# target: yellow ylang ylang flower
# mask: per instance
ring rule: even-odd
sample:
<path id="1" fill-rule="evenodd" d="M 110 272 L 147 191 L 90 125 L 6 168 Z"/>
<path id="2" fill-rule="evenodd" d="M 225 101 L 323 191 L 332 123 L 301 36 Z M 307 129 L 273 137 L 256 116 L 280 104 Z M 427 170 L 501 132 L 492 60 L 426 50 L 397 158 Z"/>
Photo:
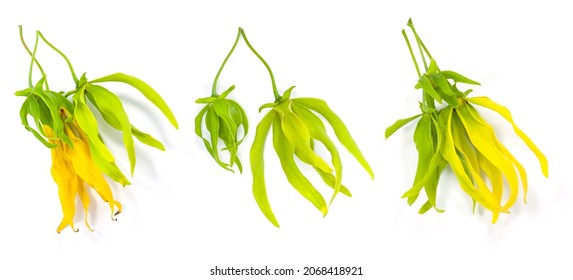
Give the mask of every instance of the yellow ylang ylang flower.
<path id="1" fill-rule="evenodd" d="M 351 197 L 349 190 L 341 184 L 342 180 L 342 164 L 338 149 L 328 134 L 325 125 L 319 116 L 325 119 L 332 127 L 336 136 L 340 142 L 359 162 L 373 179 L 374 175 L 369 165 L 343 122 L 322 99 L 310 98 L 290 98 L 294 86 L 287 89 L 281 96 L 277 88 L 272 70 L 264 59 L 257 53 L 248 40 L 243 30 L 239 29 L 240 34 L 249 48 L 259 59 L 267 69 L 271 78 L 275 102 L 266 104 L 260 107 L 260 110 L 270 108 L 256 128 L 256 134 L 250 152 L 250 163 L 253 176 L 253 194 L 262 212 L 273 225 L 280 226 L 272 210 L 267 196 L 264 172 L 264 148 L 266 139 L 272 128 L 272 143 L 286 177 L 290 184 L 304 197 L 309 201 L 325 216 L 328 211 L 328 207 L 339 192 Z M 331 187 L 334 191 L 328 204 L 322 195 L 304 175 L 297 165 L 295 158 L 313 167 L 327 185 Z M 319 142 L 329 151 L 331 158 L 331 165 L 314 151 L 315 146 Z"/>
<path id="2" fill-rule="evenodd" d="M 99 168 L 94 163 L 90 149 L 88 136 L 79 128 L 76 121 L 65 122 L 65 134 L 73 142 L 73 147 L 66 144 L 54 137 L 53 129 L 46 125 L 42 128 L 52 144 L 57 145 L 52 150 L 52 165 L 51 172 L 54 180 L 57 184 L 59 189 L 59 194 L 62 210 L 64 216 L 57 230 L 59 232 L 63 229 L 68 226 L 75 230 L 73 220 L 75 212 L 75 200 L 78 195 L 85 211 L 85 222 L 88 228 L 90 228 L 87 217 L 90 200 L 87 192 L 86 185 L 94 189 L 103 200 L 108 203 L 114 216 L 120 213 L 122 208 L 121 204 L 113 199 L 113 195 L 109 185 Z M 64 108 L 61 113 L 65 116 L 69 116 L 69 114 Z"/>
<path id="3" fill-rule="evenodd" d="M 419 80 L 415 87 L 423 89 L 423 100 L 420 104 L 422 113 L 409 118 L 399 120 L 385 131 L 387 138 L 400 128 L 413 120 L 419 119 L 414 134 L 414 140 L 418 153 L 418 164 L 413 186 L 403 195 L 411 206 L 424 188 L 428 200 L 418 211 L 422 214 L 432 208 L 442 212 L 436 205 L 437 187 L 442 171 L 448 166 L 452 169 L 458 180 L 462 189 L 472 198 L 475 207 L 476 203 L 492 212 L 492 223 L 496 222 L 500 213 L 509 213 L 510 208 L 515 204 L 521 186 L 525 202 L 528 186 L 526 170 L 522 165 L 496 137 L 494 129 L 479 114 L 476 105 L 495 111 L 512 124 L 514 131 L 526 144 L 537 157 L 544 175 L 548 177 L 548 164 L 544 155 L 521 129 L 515 123 L 508 109 L 486 97 L 468 97 L 472 90 L 460 91 L 457 84 L 479 85 L 479 83 L 453 71 L 442 71 L 421 40 L 410 19 L 408 25 L 413 33 L 423 61 L 425 73 L 421 73 L 406 32 L 402 31 L 418 74 Z M 506 181 L 510 193 L 503 200 Z M 435 102 L 442 104 L 444 100 L 446 104 L 443 108 L 436 108 Z M 430 59 L 429 65 L 425 56 Z"/>
<path id="4" fill-rule="evenodd" d="M 15 93 L 26 98 L 20 110 L 22 125 L 46 146 L 52 149 L 52 175 L 59 188 L 59 195 L 64 217 L 58 229 L 58 233 L 68 225 L 74 229 L 73 218 L 75 211 L 75 198 L 79 196 L 84 208 L 87 225 L 87 212 L 89 201 L 87 186 L 92 187 L 102 199 L 109 204 L 113 215 L 121 212 L 121 204 L 113 199 L 113 195 L 104 175 L 124 186 L 130 183 L 115 162 L 114 157 L 103 141 L 99 131 L 99 124 L 89 104 L 93 106 L 110 126 L 122 132 L 123 140 L 128 156 L 131 174 L 133 175 L 136 159 L 133 136 L 141 142 L 164 151 L 164 145 L 152 136 L 137 129 L 131 122 L 118 96 L 99 84 L 106 82 L 120 82 L 130 85 L 138 90 L 160 110 L 177 129 L 177 121 L 168 106 L 156 91 L 147 84 L 137 78 L 121 73 L 112 74 L 89 82 L 84 74 L 78 79 L 68 58 L 48 41 L 40 32 L 36 32 L 36 41 L 32 52 L 26 45 L 20 28 L 20 37 L 25 48 L 32 57 L 29 75 L 29 87 Z M 74 90 L 67 92 L 56 92 L 50 90 L 44 70 L 36 58 L 37 47 L 40 40 L 62 56 L 68 65 L 76 86 Z M 35 65 L 43 77 L 33 86 L 32 76 Z M 36 128 L 32 127 L 28 120 L 30 116 L 33 120 Z"/>
<path id="5" fill-rule="evenodd" d="M 239 146 L 243 141 L 248 132 L 249 127 L 247 115 L 241 105 L 237 102 L 226 97 L 235 89 L 234 84 L 221 94 L 217 94 L 217 86 L 218 80 L 226 63 L 235 49 L 240 39 L 240 33 L 239 33 L 230 51 L 224 60 L 215 78 L 213 83 L 211 96 L 197 99 L 195 103 L 206 104 L 195 118 L 195 129 L 196 135 L 202 139 L 206 148 L 217 164 L 227 170 L 234 172 L 232 168 L 236 165 L 242 174 L 242 165 L 237 153 Z M 219 150 L 227 151 L 229 155 L 228 161 L 226 162 L 220 158 Z M 208 137 L 203 135 L 203 126 L 209 133 Z M 219 145 L 221 142 L 223 146 L 220 150 Z"/>

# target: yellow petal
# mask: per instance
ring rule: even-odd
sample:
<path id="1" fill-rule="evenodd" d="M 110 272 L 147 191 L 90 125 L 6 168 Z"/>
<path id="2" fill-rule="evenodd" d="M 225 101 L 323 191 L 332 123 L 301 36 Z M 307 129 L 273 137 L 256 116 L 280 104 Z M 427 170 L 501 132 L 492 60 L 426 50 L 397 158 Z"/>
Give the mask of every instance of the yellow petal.
<path id="1" fill-rule="evenodd" d="M 461 121 L 466 129 L 471 142 L 476 148 L 484 156 L 495 166 L 500 169 L 508 182 L 510 189 L 510 195 L 504 209 L 507 210 L 516 201 L 519 187 L 519 182 L 513 164 L 498 147 L 501 145 L 496 138 L 493 128 L 480 118 L 478 116 L 477 112 L 472 112 L 469 104 L 464 104 L 457 109 Z"/>
<path id="2" fill-rule="evenodd" d="M 119 213 L 114 213 L 115 207 L 118 206 L 121 212 L 121 205 L 113 199 L 113 195 L 110 187 L 99 168 L 95 164 L 92 159 L 89 146 L 87 142 L 87 138 L 81 139 L 75 135 L 71 128 L 67 128 L 66 133 L 71 140 L 74 146 L 73 148 L 66 146 L 64 148 L 67 158 L 78 176 L 86 183 L 96 190 L 96 191 L 104 201 L 108 203 L 111 209 L 112 216 Z"/>
<path id="3" fill-rule="evenodd" d="M 56 231 L 60 233 L 63 229 L 69 225 L 75 231 L 73 220 L 75 212 L 75 199 L 77 192 L 77 185 L 78 187 L 77 177 L 72 168 L 65 158 L 61 146 L 59 146 L 51 150 L 52 156 L 52 164 L 51 173 L 54 180 L 58 186 L 58 193 L 62 210 L 63 216 L 62 220 Z"/>
<path id="4" fill-rule="evenodd" d="M 82 203 L 84 211 L 84 220 L 86 225 L 90 231 L 94 231 L 93 230 L 89 224 L 88 219 L 88 214 L 90 202 L 90 200 L 85 186 L 82 181 L 82 184 L 78 186 L 78 194 Z"/>
<path id="5" fill-rule="evenodd" d="M 441 148 L 441 152 L 443 157 L 450 165 L 460 183 L 461 188 L 475 200 L 491 211 L 501 211 L 498 206 L 494 203 L 494 198 L 476 190 L 476 189 L 468 176 L 465 172 L 463 165 L 456 152 L 453 140 L 451 124 L 452 114 L 452 107 L 446 107 L 440 114 L 441 123 L 442 123 L 446 126 L 444 144 Z"/>
<path id="6" fill-rule="evenodd" d="M 474 97 L 470 98 L 465 99 L 474 104 L 485 107 L 494 111 L 498 113 L 503 117 L 509 122 L 511 123 L 515 132 L 526 144 L 536 156 L 541 166 L 542 171 L 545 177 L 548 177 L 548 164 L 547 160 L 545 156 L 537 147 L 525 133 L 514 123 L 512 116 L 509 110 L 505 107 L 497 103 L 486 97 Z"/>
<path id="7" fill-rule="evenodd" d="M 501 201 L 503 192 L 503 179 L 501 171 L 496 167 L 486 158 L 478 151 L 476 151 L 476 155 L 481 168 L 490 181 L 492 186 L 493 195 L 495 199 L 496 203 L 501 205 Z M 499 212 L 493 212 L 492 223 L 496 223 L 499 216 Z"/>

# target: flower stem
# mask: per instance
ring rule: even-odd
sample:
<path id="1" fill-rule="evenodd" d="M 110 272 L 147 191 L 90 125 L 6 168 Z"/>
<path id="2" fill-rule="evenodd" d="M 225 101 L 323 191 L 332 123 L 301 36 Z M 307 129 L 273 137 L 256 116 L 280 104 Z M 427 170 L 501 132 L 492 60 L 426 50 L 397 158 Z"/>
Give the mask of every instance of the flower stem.
<path id="1" fill-rule="evenodd" d="M 76 85 L 77 88 L 79 81 L 76 75 L 72 65 L 70 61 L 65 54 L 58 49 L 48 41 L 47 40 L 42 34 L 40 31 L 37 31 L 37 33 L 47 45 L 63 57 L 67 64 L 70 70 L 74 81 Z"/>
<path id="2" fill-rule="evenodd" d="M 416 31 L 411 19 L 410 19 L 407 25 L 409 26 L 414 34 L 415 37 L 418 45 L 419 46 L 422 57 L 424 57 L 422 50 L 422 48 L 427 55 L 430 60 L 434 59 L 428 50 L 425 45 L 420 38 Z M 424 62 L 425 64 L 425 59 Z"/>
<path id="3" fill-rule="evenodd" d="M 235 41 L 230 51 L 224 60 L 220 68 L 217 73 L 213 83 L 212 90 L 212 97 L 216 97 L 218 96 L 216 88 L 217 88 L 217 83 L 221 73 L 228 60 L 234 51 L 239 41 L 241 34 L 239 29 L 239 31 Z"/>
<path id="4" fill-rule="evenodd" d="M 416 39 L 417 44 L 420 51 L 421 56 L 424 66 L 424 68 L 427 72 L 428 68 L 424 54 L 424 50 L 430 59 L 432 59 L 432 57 L 419 37 L 414 27 L 411 19 L 410 18 L 407 24 L 412 30 Z M 413 60 L 419 77 L 421 77 L 421 75 L 419 67 L 406 33 L 405 30 L 402 30 L 402 33 L 406 41 L 408 48 Z M 433 98 L 427 93 L 423 91 L 423 101 L 429 109 L 435 109 L 435 103 Z"/>
<path id="5" fill-rule="evenodd" d="M 34 52 L 32 53 L 25 42 L 24 38 L 23 37 L 23 29 L 21 25 L 19 25 L 19 33 L 21 41 L 24 47 L 28 53 L 32 58 L 31 66 L 29 72 L 29 87 L 33 87 L 32 79 L 32 75 L 33 63 L 35 62 L 39 69 L 41 73 L 42 77 L 44 77 L 45 73 L 42 67 L 37 59 L 36 60 L 35 54 L 37 46 L 38 38 L 39 37 L 36 37 L 36 41 L 34 49 Z M 46 90 L 49 90 L 49 86 L 47 80 L 44 80 L 46 88 Z"/>
<path id="6" fill-rule="evenodd" d="M 242 28 L 239 28 L 239 32 L 242 36 L 250 50 L 255 54 L 264 65 L 268 71 L 271 79 L 273 89 L 273 93 L 275 98 L 275 102 L 278 102 L 281 98 L 281 97 L 277 89 L 276 84 L 273 73 L 269 65 L 268 64 L 258 53 L 252 46 L 248 40 L 244 31 Z"/>
<path id="7" fill-rule="evenodd" d="M 411 56 L 414 63 L 415 68 L 419 78 L 421 77 L 421 73 L 416 59 L 414 54 L 409 40 L 405 31 L 406 30 L 402 30 L 402 33 L 407 45 Z"/>

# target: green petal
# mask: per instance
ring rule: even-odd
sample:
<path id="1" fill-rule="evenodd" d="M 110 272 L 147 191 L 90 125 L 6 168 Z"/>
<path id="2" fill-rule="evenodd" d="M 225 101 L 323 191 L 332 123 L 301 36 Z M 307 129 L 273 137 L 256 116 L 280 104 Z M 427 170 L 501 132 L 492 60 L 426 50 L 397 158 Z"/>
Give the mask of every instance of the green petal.
<path id="1" fill-rule="evenodd" d="M 447 165 L 447 162 L 446 162 L 442 159 L 435 172 L 434 171 L 434 176 L 426 183 L 424 188 L 427 196 L 428 197 L 428 201 L 426 202 L 430 203 L 436 211 L 440 213 L 444 212 L 445 211 L 437 207 L 436 201 L 437 193 L 437 188 L 441 174 L 443 170 Z M 426 212 L 421 210 L 425 207 L 423 205 L 419 212 L 420 214 L 424 214 L 422 213 Z"/>
<path id="2" fill-rule="evenodd" d="M 203 98 L 198 98 L 195 102 L 199 104 L 208 104 L 213 102 L 217 100 L 217 97 L 207 97 Z"/>
<path id="3" fill-rule="evenodd" d="M 266 138 L 272 124 L 277 113 L 271 110 L 271 111 L 267 113 L 256 128 L 256 134 L 250 152 L 250 161 L 253 178 L 253 194 L 260 209 L 270 222 L 278 228 L 279 224 L 272 210 L 267 197 L 264 173 L 264 147 Z"/>
<path id="4" fill-rule="evenodd" d="M 92 150 L 92 153 L 99 153 L 105 160 L 110 162 L 114 161 L 114 158 L 103 142 L 101 140 L 99 136 L 98 124 L 93 114 L 85 102 L 85 96 L 83 90 L 75 94 L 73 98 L 75 107 L 74 110 L 74 117 L 82 131 L 86 134 L 89 139 L 90 143 L 93 144 L 94 150 Z"/>
<path id="5" fill-rule="evenodd" d="M 94 164 L 99 168 L 100 168 L 102 172 L 108 176 L 113 180 L 119 183 L 123 186 L 129 185 L 131 184 L 129 181 L 115 163 L 114 161 L 109 161 L 103 157 L 100 153 L 96 152 L 96 148 L 90 141 L 89 146 L 90 144 L 90 150 L 93 151 L 91 154 Z"/>
<path id="6" fill-rule="evenodd" d="M 300 155 L 305 161 L 309 162 L 314 166 L 321 169 L 329 174 L 333 171 L 331 167 L 310 148 L 310 134 L 308 129 L 302 121 L 292 110 L 292 101 L 289 100 L 277 106 L 273 109 L 279 114 L 281 121 L 281 126 L 287 140 L 291 143 L 300 151 Z"/>
<path id="7" fill-rule="evenodd" d="M 428 94 L 433 98 L 439 103 L 441 104 L 442 102 L 442 98 L 435 90 L 430 80 L 426 74 L 425 74 L 420 77 L 419 83 L 421 86 L 424 92 Z"/>
<path id="8" fill-rule="evenodd" d="M 330 200 L 329 204 L 331 204 L 341 188 L 342 174 L 342 165 L 339 153 L 335 145 L 327 134 L 326 129 L 322 121 L 307 108 L 293 103 L 293 110 L 300 118 L 308 129 L 311 137 L 321 142 L 331 154 L 331 158 L 335 173 L 334 192 Z M 325 178 L 321 173 L 330 174 L 330 172 L 325 172 L 321 170 L 320 174 L 326 182 Z"/>
<path id="9" fill-rule="evenodd" d="M 275 118 L 273 125 L 273 145 L 281 164 L 283 170 L 289 182 L 298 192 L 315 206 L 324 216 L 328 213 L 328 208 L 324 199 L 320 193 L 315 189 L 305 176 L 301 172 L 294 161 L 294 157 L 295 146 L 291 143 L 289 141 L 284 134 L 281 126 L 281 122 L 279 119 Z"/>
<path id="10" fill-rule="evenodd" d="M 120 82 L 128 84 L 135 88 L 139 91 L 161 111 L 171 123 L 175 128 L 178 128 L 178 124 L 176 119 L 172 112 L 168 106 L 159 94 L 149 85 L 138 78 L 121 73 L 116 73 L 92 81 L 89 83 L 114 82 Z"/>
<path id="11" fill-rule="evenodd" d="M 141 131 L 134 126 L 132 124 L 131 128 L 131 132 L 133 136 L 134 136 L 142 143 L 158 149 L 165 152 L 165 148 L 163 144 L 152 136 L 146 133 Z"/>
<path id="12" fill-rule="evenodd" d="M 203 141 L 205 146 L 209 153 L 213 158 L 213 150 L 211 147 L 210 143 L 207 139 L 203 137 L 202 130 L 203 117 L 204 117 L 207 112 L 209 108 L 209 105 L 206 105 L 199 113 L 196 117 L 195 120 L 195 131 L 196 135 L 200 137 Z"/>
<path id="13" fill-rule="evenodd" d="M 430 76 L 432 80 L 436 83 L 439 88 L 442 89 L 445 94 L 451 96 L 455 96 L 455 94 L 452 90 L 446 78 L 441 73 L 437 73 Z"/>
<path id="14" fill-rule="evenodd" d="M 423 115 L 421 114 L 419 114 L 408 118 L 402 119 L 397 120 L 394 124 L 388 127 L 385 132 L 385 137 L 386 139 L 390 137 L 392 135 L 399 129 L 405 125 Z"/>
<path id="15" fill-rule="evenodd" d="M 206 127 L 210 134 L 210 143 L 212 150 L 212 155 L 214 159 L 219 165 L 225 169 L 234 173 L 234 170 L 233 170 L 227 166 L 229 165 L 223 162 L 219 159 L 219 150 L 218 145 L 220 124 L 220 120 L 212 106 L 207 110 L 205 119 Z"/>
<path id="16" fill-rule="evenodd" d="M 414 140 L 418 153 L 418 161 L 416 173 L 414 180 L 413 187 L 407 192 L 408 196 L 402 196 L 408 198 L 408 204 L 412 205 L 415 201 L 424 184 L 419 184 L 427 173 L 434 173 L 434 169 L 429 169 L 431 159 L 436 152 L 435 149 L 435 144 L 432 135 L 432 118 L 430 114 L 424 114 L 420 119 L 416 127 L 414 134 Z"/>
<path id="17" fill-rule="evenodd" d="M 218 117 L 220 122 L 219 127 L 219 137 L 225 142 L 226 148 L 230 152 L 229 165 L 232 167 L 234 164 L 236 158 L 237 142 L 236 144 L 237 134 L 237 129 L 238 125 L 233 121 L 230 111 L 230 106 L 226 99 L 221 99 L 211 104 L 213 105 L 214 111 Z"/>
<path id="18" fill-rule="evenodd" d="M 26 130 L 30 132 L 43 144 L 47 147 L 50 148 L 54 148 L 58 146 L 56 145 L 48 142 L 41 133 L 29 126 L 28 118 L 28 114 L 30 109 L 29 102 L 34 98 L 33 96 L 29 96 L 23 103 L 20 112 L 20 116 L 22 125 L 24 126 Z M 37 128 L 41 128 L 41 125 L 40 127 Z"/>
<path id="19" fill-rule="evenodd" d="M 99 111 L 103 117 L 105 121 L 115 128 L 122 131 L 123 139 L 130 163 L 130 170 L 133 177 L 134 167 L 135 169 L 136 159 L 134 143 L 131 131 L 131 124 L 120 100 L 116 95 L 105 88 L 100 86 L 87 84 L 86 87 L 86 95 Z"/>
<path id="20" fill-rule="evenodd" d="M 323 100 L 312 98 L 297 98 L 292 100 L 298 104 L 316 112 L 323 116 L 330 124 L 339 140 L 345 147 L 358 161 L 371 177 L 373 180 L 374 174 L 370 166 L 364 157 L 361 152 L 348 130 L 346 126 L 342 121 L 329 107 Z"/>
<path id="21" fill-rule="evenodd" d="M 233 100 L 228 100 L 231 106 L 231 113 L 237 124 L 243 126 L 243 136 L 239 141 L 238 139 L 238 144 L 240 144 L 244 139 L 248 133 L 249 128 L 248 119 L 246 114 L 244 110 L 240 105 L 240 104 Z"/>
<path id="22" fill-rule="evenodd" d="M 442 75 L 447 79 L 452 79 L 454 82 L 459 83 L 471 84 L 476 85 L 480 85 L 480 83 L 476 81 L 470 79 L 458 73 L 451 71 L 447 70 L 445 71 L 441 71 Z"/>

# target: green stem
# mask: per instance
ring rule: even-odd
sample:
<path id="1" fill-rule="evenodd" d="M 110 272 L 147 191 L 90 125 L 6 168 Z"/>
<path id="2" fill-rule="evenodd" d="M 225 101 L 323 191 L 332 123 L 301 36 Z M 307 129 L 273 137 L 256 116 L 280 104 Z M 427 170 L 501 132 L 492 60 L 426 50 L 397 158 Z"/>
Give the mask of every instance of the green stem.
<path id="1" fill-rule="evenodd" d="M 421 47 L 425 52 L 431 61 L 433 59 L 432 55 L 430 53 L 423 42 L 422 41 L 419 36 L 415 29 L 415 28 L 411 19 L 410 19 L 407 25 L 410 27 L 413 32 L 419 47 Z M 423 54 L 422 55 L 423 57 Z"/>
<path id="2" fill-rule="evenodd" d="M 42 77 L 44 77 L 45 73 L 42 67 L 39 62 L 35 57 L 35 53 L 37 46 L 38 37 L 36 37 L 36 41 L 34 51 L 34 53 L 32 53 L 25 42 L 24 38 L 23 37 L 23 29 L 21 25 L 19 25 L 19 33 L 21 41 L 24 47 L 28 53 L 32 58 L 32 66 L 30 67 L 29 76 L 29 86 L 33 88 L 32 77 L 32 73 L 33 63 L 35 62 L 41 73 Z M 46 86 L 46 90 L 49 90 L 49 86 L 47 80 L 44 80 Z"/>
<path id="3" fill-rule="evenodd" d="M 37 31 L 38 34 L 47 45 L 63 57 L 67 64 L 70 70 L 74 81 L 76 85 L 77 88 L 79 81 L 76 75 L 72 65 L 70 61 L 65 54 L 58 49 L 48 41 L 47 40 L 42 34 L 40 31 Z"/>
<path id="4" fill-rule="evenodd" d="M 268 71 L 270 75 L 271 80 L 273 89 L 273 93 L 275 98 L 275 102 L 278 102 L 281 98 L 281 97 L 277 89 L 276 84 L 273 73 L 270 67 L 267 63 L 258 53 L 252 46 L 248 40 L 244 31 L 242 28 L 239 28 L 239 32 L 242 36 L 250 50 L 255 54 L 264 65 Z"/>
<path id="5" fill-rule="evenodd" d="M 422 76 L 416 59 L 411 45 L 405 30 L 401 30 L 404 37 L 415 66 L 419 79 Z M 423 102 L 425 103 L 427 107 L 431 109 L 435 109 L 435 103 L 433 98 L 427 93 L 423 91 Z M 420 49 L 421 42 L 414 29 L 413 31 L 414 33 L 419 47 L 421 52 L 422 58 L 424 65 L 426 71 L 427 67 L 425 59 L 421 47 Z M 410 18 L 408 25 L 413 29 L 413 25 Z M 428 52 L 428 56 L 430 56 Z"/>
<path id="6" fill-rule="evenodd" d="M 406 30 L 402 30 L 402 34 L 405 40 L 409 50 L 411 56 L 413 61 L 419 78 L 421 77 L 421 73 L 416 59 L 414 54 L 409 40 L 405 31 Z"/>
<path id="7" fill-rule="evenodd" d="M 241 34 L 239 29 L 239 31 L 235 41 L 230 51 L 224 60 L 220 68 L 217 73 L 213 83 L 212 90 L 212 97 L 216 97 L 218 96 L 216 88 L 217 88 L 217 83 L 221 73 L 228 60 L 231 56 L 235 49 L 239 41 Z"/>
<path id="8" fill-rule="evenodd" d="M 34 47 L 32 54 L 32 59 L 30 63 L 29 76 L 28 75 L 29 82 L 29 86 L 32 87 L 33 87 L 32 79 L 32 75 L 34 62 L 35 57 L 39 40 L 38 36 L 36 34 L 36 37 Z"/>

